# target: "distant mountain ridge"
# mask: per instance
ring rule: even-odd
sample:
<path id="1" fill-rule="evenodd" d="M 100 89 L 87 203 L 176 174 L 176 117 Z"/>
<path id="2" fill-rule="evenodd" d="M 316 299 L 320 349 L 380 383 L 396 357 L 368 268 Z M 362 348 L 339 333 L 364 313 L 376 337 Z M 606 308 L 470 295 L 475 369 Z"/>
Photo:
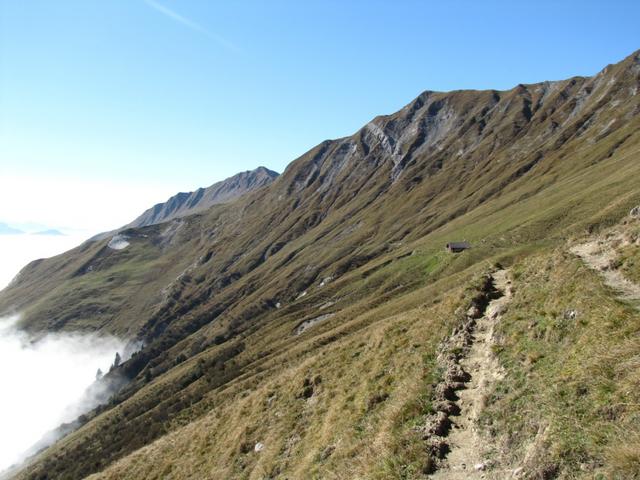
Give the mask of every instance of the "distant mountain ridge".
<path id="1" fill-rule="evenodd" d="M 40 231 L 34 232 L 33 231 L 32 235 L 49 236 L 64 236 L 65 234 L 59 230 L 55 229 L 48 229 Z"/>
<path id="2" fill-rule="evenodd" d="M 141 227 L 161 223 L 169 220 L 205 210 L 213 205 L 227 203 L 236 199 L 245 193 L 270 184 L 279 174 L 262 166 L 253 170 L 242 172 L 205 188 L 200 188 L 192 192 L 181 192 L 170 198 L 165 202 L 157 204 L 146 211 L 126 227 Z"/>
<path id="3" fill-rule="evenodd" d="M 12 227 L 4 223 L 0 223 L 0 235 L 17 235 L 25 233 L 21 230 Z"/>

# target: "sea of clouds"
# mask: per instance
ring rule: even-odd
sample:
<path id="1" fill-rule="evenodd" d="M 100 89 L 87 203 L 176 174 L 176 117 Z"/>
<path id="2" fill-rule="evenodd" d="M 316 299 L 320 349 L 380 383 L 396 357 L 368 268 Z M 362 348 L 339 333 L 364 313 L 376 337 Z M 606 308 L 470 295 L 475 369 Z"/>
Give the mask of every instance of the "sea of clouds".
<path id="1" fill-rule="evenodd" d="M 116 352 L 124 353 L 125 346 L 123 341 L 114 337 L 82 334 L 57 333 L 45 335 L 36 341 L 18 329 L 19 315 L 0 317 L 0 471 L 21 460 L 25 451 L 41 440 L 43 436 L 63 423 L 70 422 L 96 405 L 95 397 L 86 395 L 87 388 L 93 384 L 99 367 L 104 372 L 108 371 Z M 30 261 L 60 253 L 81 243 L 83 239 L 69 236 L 59 236 L 6 235 L 0 237 L 0 289 L 7 285 L 22 267 Z"/>
<path id="2" fill-rule="evenodd" d="M 124 343 L 117 338 L 82 334 L 49 334 L 35 342 L 15 327 L 20 317 L 14 316 L 0 319 L 0 380 L 2 388 L 0 401 L 0 471 L 21 459 L 22 454 L 37 442 L 48 432 L 63 423 L 69 422 L 96 405 L 83 400 L 85 392 L 95 379 L 98 368 L 106 372 L 114 361 L 115 352 L 124 352 Z"/>

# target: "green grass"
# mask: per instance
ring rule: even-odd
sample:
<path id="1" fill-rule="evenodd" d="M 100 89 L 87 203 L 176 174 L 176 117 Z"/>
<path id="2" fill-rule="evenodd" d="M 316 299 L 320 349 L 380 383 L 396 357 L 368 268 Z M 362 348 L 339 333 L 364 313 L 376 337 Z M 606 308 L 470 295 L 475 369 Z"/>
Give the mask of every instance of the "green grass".
<path id="1" fill-rule="evenodd" d="M 630 245 L 622 248 L 618 260 L 622 271 L 627 278 L 636 283 L 640 283 L 640 245 Z"/>
<path id="2" fill-rule="evenodd" d="M 566 472 L 582 472 L 583 478 L 591 478 L 595 473 L 602 472 L 621 478 L 634 478 L 640 465 L 627 458 L 627 465 L 615 455 L 619 447 L 626 444 L 626 437 L 637 433 L 640 426 L 640 397 L 637 371 L 630 367 L 637 362 L 640 329 L 636 311 L 613 298 L 598 276 L 561 249 L 552 253 L 533 256 L 514 268 L 514 298 L 499 327 L 500 344 L 496 351 L 507 372 L 483 418 L 485 425 L 500 435 L 500 439 L 511 451 L 511 461 L 520 463 L 538 435 L 545 440 L 527 468 L 541 473 L 545 468 Z M 570 309 L 579 312 L 575 320 L 565 318 L 564 312 Z"/>

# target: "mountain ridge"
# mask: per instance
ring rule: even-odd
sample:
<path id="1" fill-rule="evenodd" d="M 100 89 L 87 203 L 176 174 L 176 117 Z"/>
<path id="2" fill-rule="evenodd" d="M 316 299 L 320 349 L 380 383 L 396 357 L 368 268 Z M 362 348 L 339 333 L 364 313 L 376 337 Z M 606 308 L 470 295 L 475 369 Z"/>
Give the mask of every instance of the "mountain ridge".
<path id="1" fill-rule="evenodd" d="M 562 250 L 570 237 L 600 230 L 624 217 L 640 200 L 634 181 L 638 172 L 640 56 L 639 51 L 594 76 L 519 86 L 507 91 L 462 91 L 421 95 L 394 114 L 376 117 L 352 136 L 322 142 L 289 164 L 278 180 L 226 204 L 161 224 L 123 230 L 128 246 L 114 251 L 105 239 L 26 267 L 9 289 L 0 293 L 0 310 L 12 307 L 24 312 L 23 326 L 32 331 L 91 329 L 142 340 L 144 348 L 116 370 L 128 384 L 115 393 L 111 403 L 89 414 L 80 428 L 34 460 L 19 478 L 82 476 L 97 472 L 97 478 L 138 478 L 171 473 L 178 478 L 214 473 L 225 478 L 257 478 L 265 472 L 273 477 L 344 471 L 366 478 L 400 478 L 400 471 L 418 472 L 443 460 L 425 446 L 414 427 L 430 415 L 439 374 L 434 362 L 439 342 L 448 337 L 477 293 L 476 283 L 490 264 L 504 263 L 540 282 L 530 286 L 515 276 L 511 311 L 528 319 L 527 302 L 541 288 L 552 293 L 557 286 L 541 273 L 548 263 L 567 273 L 580 268 Z M 506 410 L 518 408 L 507 393 L 518 386 L 518 348 L 558 348 L 543 354 L 555 359 L 562 350 L 565 324 L 557 320 L 557 312 L 571 307 L 554 298 L 551 306 L 539 307 L 529 342 L 520 346 L 518 332 L 505 330 L 497 349 L 515 377 L 496 394 Z M 601 462 L 608 454 L 590 444 L 580 453 L 567 447 L 561 430 L 548 434 L 557 450 L 548 450 L 557 471 L 575 472 L 579 454 Z M 599 309 L 574 292 L 570 298 L 584 306 L 584 320 L 570 334 L 600 323 L 586 308 Z M 559 384 L 562 373 L 535 370 L 546 366 L 532 350 L 525 366 Z M 445 243 L 465 238 L 473 247 L 455 257 L 444 252 Z M 529 439 L 513 435 L 506 464 L 516 461 Z M 559 421 L 550 411 L 531 412 L 536 427 Z M 602 292 L 589 274 L 570 277 L 578 286 Z M 621 326 L 631 317 L 622 307 L 615 313 Z M 534 475 L 547 465 L 526 465 Z M 505 328 L 521 319 L 506 317 Z M 587 365 L 576 351 L 572 360 Z M 543 455 L 545 446 L 531 446 Z M 207 452 L 205 461 L 195 450 Z"/>
<path id="2" fill-rule="evenodd" d="M 173 196 L 166 201 L 155 205 L 128 224 L 123 228 L 141 227 L 163 222 L 198 212 L 217 204 L 230 202 L 249 191 L 268 185 L 278 176 L 276 172 L 261 166 L 255 169 L 238 173 L 224 180 L 215 183 L 208 187 L 200 188 L 192 192 L 181 192 Z"/>
<path id="3" fill-rule="evenodd" d="M 19 235 L 25 233 L 25 232 L 19 229 L 11 227 L 11 226 L 5 223 L 0 223 L 0 235 Z"/>

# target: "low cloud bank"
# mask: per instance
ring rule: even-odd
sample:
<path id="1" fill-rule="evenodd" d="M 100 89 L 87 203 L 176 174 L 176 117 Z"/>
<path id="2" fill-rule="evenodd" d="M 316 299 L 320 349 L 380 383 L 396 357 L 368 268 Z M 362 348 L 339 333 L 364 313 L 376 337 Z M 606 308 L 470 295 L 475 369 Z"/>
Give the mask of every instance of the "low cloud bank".
<path id="1" fill-rule="evenodd" d="M 63 423 L 68 423 L 106 399 L 105 382 L 94 383 L 98 368 L 106 373 L 113 363 L 116 352 L 120 352 L 124 361 L 130 352 L 125 352 L 125 344 L 122 340 L 112 337 L 82 334 L 50 334 L 34 342 L 23 332 L 16 329 L 17 316 L 0 319 L 0 423 L 0 472 L 13 464 L 22 460 L 26 452 L 46 435 Z"/>

